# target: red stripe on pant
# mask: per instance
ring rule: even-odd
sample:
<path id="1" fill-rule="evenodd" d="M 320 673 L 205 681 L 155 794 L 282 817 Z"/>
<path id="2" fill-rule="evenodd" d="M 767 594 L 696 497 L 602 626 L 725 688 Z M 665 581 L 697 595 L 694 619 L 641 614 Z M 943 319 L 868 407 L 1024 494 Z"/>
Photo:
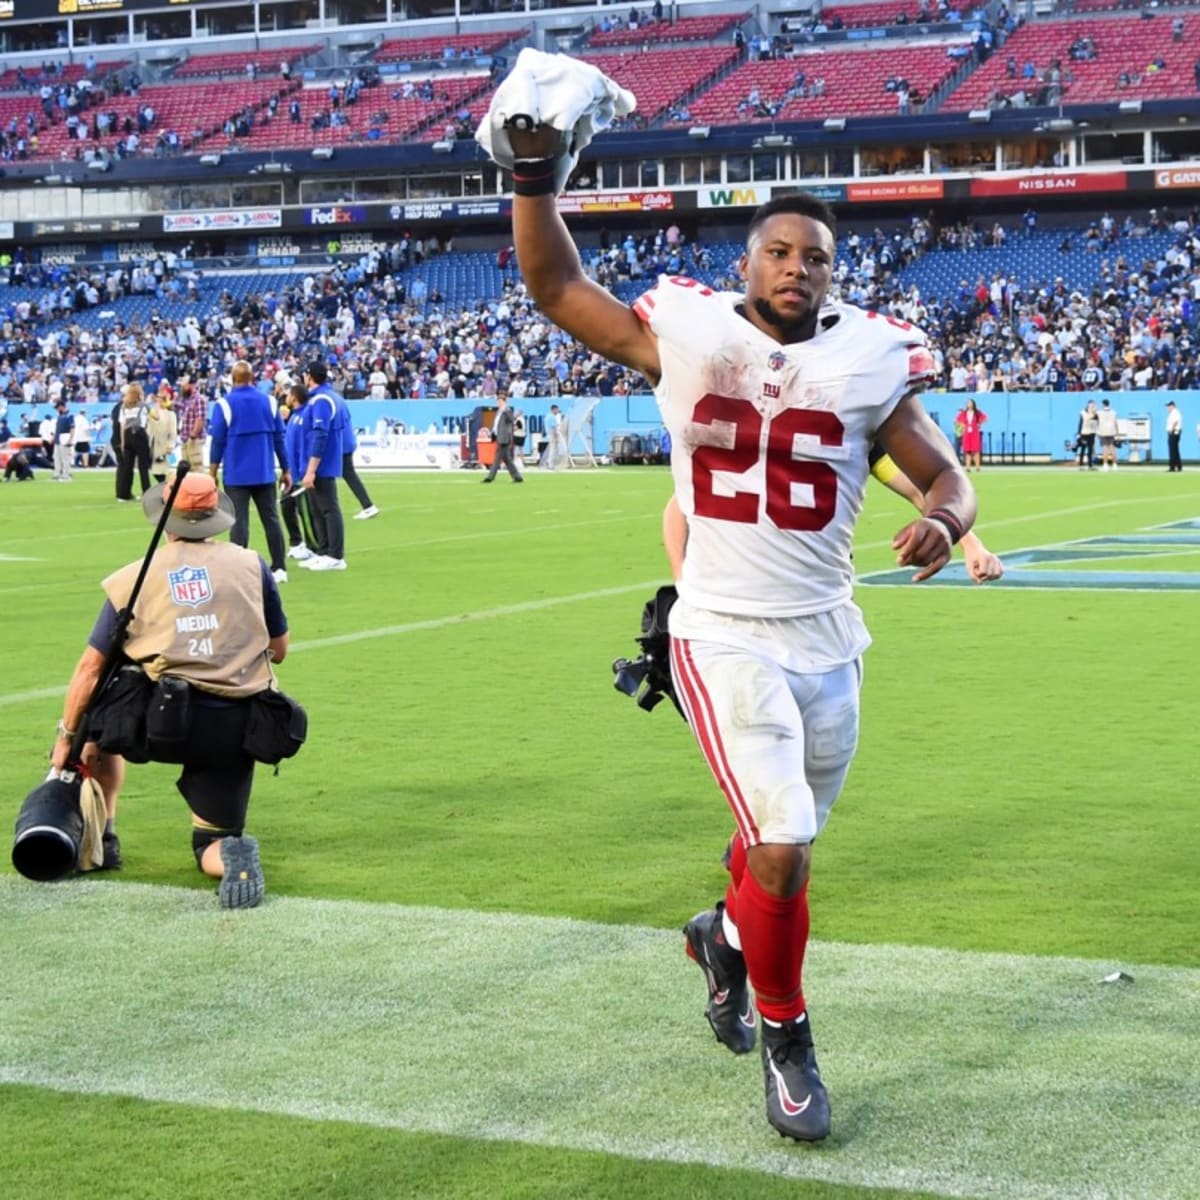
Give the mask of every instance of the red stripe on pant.
<path id="1" fill-rule="evenodd" d="M 687 639 L 671 638 L 671 652 L 674 677 L 689 713 L 689 721 L 715 779 L 726 797 L 746 846 L 756 845 L 760 840 L 758 829 L 731 767 L 720 734 L 711 697 L 698 671 Z"/>

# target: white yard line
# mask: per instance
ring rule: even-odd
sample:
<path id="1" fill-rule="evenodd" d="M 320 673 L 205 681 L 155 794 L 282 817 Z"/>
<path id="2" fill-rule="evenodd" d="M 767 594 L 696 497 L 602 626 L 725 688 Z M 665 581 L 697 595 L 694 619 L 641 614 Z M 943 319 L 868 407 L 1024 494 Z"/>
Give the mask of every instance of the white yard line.
<path id="1" fill-rule="evenodd" d="M 451 614 L 419 621 L 360 630 L 308 641 L 300 640 L 291 644 L 290 653 L 321 649 L 420 632 L 539 611 L 576 603 L 641 592 L 649 596 L 661 585 L 661 580 L 653 580 L 561 596 L 545 598 L 482 610 Z M 59 686 L 0 694 L 0 708 L 64 695 L 66 688 L 64 684 Z"/>
<path id="2" fill-rule="evenodd" d="M 806 967 L 823 1070 L 832 1098 L 835 1135 L 819 1149 L 783 1142 L 764 1124 L 759 1056 L 733 1057 L 715 1043 L 702 1016 L 704 985 L 675 932 L 550 918 L 271 896 L 260 910 L 223 914 L 209 888 L 183 889 L 102 881 L 44 885 L 0 875 L 6 1018 L 0 1024 L 0 1081 L 86 1094 L 122 1096 L 618 1155 L 630 1159 L 706 1164 L 839 1184 L 1002 1200 L 1186 1199 L 1196 1195 L 1195 1113 L 1200 1102 L 1200 971 L 1109 962 L 816 942 Z M 1136 982 L 1105 985 L 1100 978 L 1123 966 Z M 217 1003 L 221 1054 L 211 1054 Z"/>

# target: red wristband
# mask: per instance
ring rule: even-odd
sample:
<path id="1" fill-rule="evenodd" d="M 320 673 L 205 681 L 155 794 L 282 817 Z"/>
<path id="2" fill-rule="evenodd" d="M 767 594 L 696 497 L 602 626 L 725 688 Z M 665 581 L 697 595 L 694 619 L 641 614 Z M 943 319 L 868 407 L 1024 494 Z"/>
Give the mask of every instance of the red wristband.
<path id="1" fill-rule="evenodd" d="M 936 521 L 948 531 L 952 545 L 956 545 L 961 539 L 966 530 L 960 520 L 949 510 L 937 507 L 926 514 L 926 518 Z"/>
<path id="2" fill-rule="evenodd" d="M 556 158 L 550 157 L 536 160 L 518 160 L 513 166 L 513 190 L 515 195 L 526 196 L 537 196 L 555 193 Z"/>

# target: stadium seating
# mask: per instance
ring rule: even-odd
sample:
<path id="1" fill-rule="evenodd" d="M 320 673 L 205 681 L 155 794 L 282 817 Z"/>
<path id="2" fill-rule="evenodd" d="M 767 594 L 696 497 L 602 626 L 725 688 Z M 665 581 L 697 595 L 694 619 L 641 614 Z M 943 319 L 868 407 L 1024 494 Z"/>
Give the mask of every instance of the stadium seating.
<path id="1" fill-rule="evenodd" d="M 271 95 L 281 90 L 280 80 L 250 82 L 241 80 L 218 83 L 178 85 L 168 84 L 143 86 L 137 96 L 114 96 L 86 114 L 91 119 L 97 111 L 116 112 L 119 125 L 127 116 L 135 120 L 138 110 L 149 104 L 155 111 L 156 117 L 153 127 L 142 138 L 141 153 L 150 153 L 158 133 L 174 129 L 186 147 L 219 133 L 225 121 L 246 107 L 258 108 L 265 104 Z M 100 145 L 111 151 L 120 138 L 115 132 L 98 141 L 73 141 L 64 122 L 51 125 L 42 122 L 36 158 L 73 157 L 77 148 Z M 4 98 L 0 98 L 0 122 L 8 121 Z M 22 101 L 23 109 L 28 110 L 28 101 Z"/>
<path id="2" fill-rule="evenodd" d="M 708 16 L 681 17 L 674 21 L 640 23 L 636 29 L 625 25 L 605 31 L 598 28 L 590 35 L 587 44 L 589 50 L 607 49 L 647 44 L 656 45 L 677 42 L 711 42 L 723 38 L 727 41 L 734 27 L 740 24 L 750 16 L 749 12 L 738 14 L 720 14 Z"/>
<path id="3" fill-rule="evenodd" d="M 247 64 L 253 62 L 260 75 L 278 75 L 281 62 L 286 60 L 293 69 L 306 58 L 322 49 L 320 44 L 298 47 L 283 47 L 270 51 L 262 50 L 255 52 L 246 51 L 193 55 L 173 70 L 172 77 L 178 79 L 189 79 L 205 77 L 234 75 L 246 77 Z"/>
<path id="4" fill-rule="evenodd" d="M 928 15 L 922 18 L 918 0 L 870 0 L 863 4 L 825 6 L 820 9 L 821 20 L 828 26 L 835 16 L 839 17 L 844 28 L 874 28 L 895 25 L 901 14 L 907 18 L 907 24 L 936 19 Z M 951 0 L 949 7 L 957 12 L 964 13 L 978 7 L 976 0 Z M 933 3 L 928 8 L 937 8 Z"/>
<path id="5" fill-rule="evenodd" d="M 87 76 L 86 65 L 81 63 L 57 64 L 56 70 L 51 74 L 45 76 L 39 67 L 29 67 L 24 70 L 26 80 L 25 91 L 34 90 L 47 82 L 53 85 L 64 83 L 75 83 Z M 0 73 L 0 91 L 14 91 L 21 90 L 17 68 L 9 68 Z M 102 78 L 110 73 L 124 69 L 128 64 L 127 60 L 118 60 L 98 62 L 94 73 L 96 78 Z"/>
<path id="6" fill-rule="evenodd" d="M 262 112 L 248 137 L 238 139 L 238 149 L 251 151 L 345 144 L 372 140 L 395 144 L 425 135 L 424 140 L 434 141 L 443 137 L 457 110 L 491 85 L 489 75 L 439 76 L 434 79 L 435 99 L 426 101 L 416 97 L 405 99 L 391 95 L 396 89 L 393 83 L 364 89 L 355 104 L 341 108 L 349 123 L 313 130 L 313 118 L 330 110 L 328 86 L 305 87 L 294 94 L 301 102 L 301 120 L 293 123 L 288 111 L 292 96 L 283 99 L 273 120 Z M 373 128 L 379 131 L 377 138 L 370 135 Z M 380 114 L 386 114 L 386 120 L 377 120 Z"/>
<path id="7" fill-rule="evenodd" d="M 896 113 L 898 104 L 896 93 L 884 89 L 888 77 L 903 77 L 925 97 L 953 74 L 959 64 L 947 56 L 945 45 L 803 52 L 793 58 L 746 63 L 705 92 L 689 105 L 690 120 L 715 125 L 820 119 L 831 115 L 842 116 Z M 825 82 L 823 96 L 788 99 L 786 94 L 801 69 L 808 84 L 821 77 Z M 746 105 L 748 96 L 756 88 L 763 102 L 777 107 L 775 116 L 753 113 Z"/>
<path id="8" fill-rule="evenodd" d="M 1011 95 L 1027 86 L 1022 74 L 1026 63 L 1032 62 L 1039 76 L 1057 60 L 1064 74 L 1063 104 L 1114 102 L 1125 99 L 1159 99 L 1194 95 L 1196 91 L 1193 70 L 1200 33 L 1200 15 L 1184 15 L 1185 29 L 1183 42 L 1172 41 L 1171 18 L 1165 14 L 1150 20 L 1127 16 L 1086 18 L 1027 24 L 1012 35 L 1003 48 L 958 86 L 941 107 L 947 111 L 963 111 L 987 106 L 998 95 Z M 1081 37 L 1091 37 L 1098 52 L 1095 60 L 1072 60 L 1069 54 L 1070 45 Z M 1117 83 L 1121 71 L 1141 77 L 1139 82 L 1123 88 Z M 1164 70 L 1147 72 L 1148 65 L 1158 55 L 1167 63 Z M 1016 61 L 1016 78 L 1008 74 L 1007 61 L 1011 55 Z"/>
<path id="9" fill-rule="evenodd" d="M 933 248 L 899 274 L 899 286 L 918 285 L 924 297 L 947 300 L 955 295 L 964 282 L 973 286 L 979 278 L 990 281 L 996 272 L 1015 277 L 1023 288 L 1051 288 L 1060 279 L 1069 290 L 1080 290 L 1088 295 L 1098 284 L 1100 263 L 1105 257 L 1111 261 L 1121 252 L 1138 265 L 1163 253 L 1174 239 L 1174 235 L 1162 232 L 1138 238 L 1122 238 L 1111 248 L 1102 252 L 1089 252 L 1083 248 L 1083 228 L 1077 227 L 1010 236 L 1002 248 L 988 246 L 969 250 Z M 1065 253 L 1060 248 L 1067 236 L 1073 248 Z"/>
<path id="10" fill-rule="evenodd" d="M 710 47 L 683 49 L 655 50 L 643 53 L 629 52 L 623 54 L 585 55 L 587 61 L 628 89 L 638 98 L 638 117 L 647 122 L 654 120 L 673 104 L 684 99 L 694 90 L 703 86 L 737 61 L 737 52 L 732 46 Z"/>
<path id="11" fill-rule="evenodd" d="M 373 61 L 381 64 L 395 62 L 413 62 L 493 55 L 511 44 L 526 39 L 530 30 L 526 27 L 521 29 L 497 31 L 486 34 L 462 34 L 393 39 L 384 40 L 373 56 Z M 447 54 L 447 50 L 454 50 L 454 55 Z"/>

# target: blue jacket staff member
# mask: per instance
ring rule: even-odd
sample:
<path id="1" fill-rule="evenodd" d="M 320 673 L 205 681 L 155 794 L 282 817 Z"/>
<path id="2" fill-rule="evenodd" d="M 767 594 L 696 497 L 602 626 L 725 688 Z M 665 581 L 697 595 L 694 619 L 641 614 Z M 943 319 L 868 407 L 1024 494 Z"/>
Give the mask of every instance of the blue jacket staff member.
<path id="1" fill-rule="evenodd" d="M 225 490 L 233 503 L 235 517 L 230 538 L 235 545 L 246 547 L 249 542 L 249 507 L 253 499 L 266 535 L 271 568 L 277 583 L 287 582 L 285 544 L 277 505 L 275 463 L 279 464 L 284 491 L 291 489 L 291 482 L 282 421 L 276 401 L 253 386 L 253 370 L 248 362 L 240 360 L 231 368 L 232 387 L 227 396 L 214 404 L 212 416 L 212 437 L 210 449 L 210 473 L 215 480 L 223 464 Z"/>
<path id="2" fill-rule="evenodd" d="M 253 907 L 261 902 L 264 886 L 257 839 L 243 834 L 255 763 L 243 748 L 251 696 L 272 686 L 272 663 L 285 659 L 289 641 L 288 627 L 277 586 L 266 564 L 256 552 L 229 543 L 209 540 L 234 525 L 233 505 L 210 476 L 194 473 L 184 476 L 165 527 L 169 538 L 153 555 L 144 584 L 136 600 L 123 649 L 125 658 L 156 683 L 165 676 L 186 682 L 190 690 L 191 719 L 170 760 L 182 764 L 176 786 L 192 811 L 192 849 L 201 871 L 220 881 L 218 895 L 223 908 Z M 65 766 L 71 740 L 97 683 L 119 610 L 125 606 L 142 563 L 138 560 L 103 580 L 106 600 L 68 687 L 51 761 L 58 770 Z M 125 772 L 125 760 L 89 739 L 82 759 L 104 792 L 108 819 L 104 836 L 104 869 L 119 869 L 122 857 L 114 826 L 117 803 Z M 152 488 L 143 499 L 144 515 L 154 525 L 162 514 L 165 489 L 177 486 L 173 480 Z M 89 716 L 89 733 L 95 733 L 95 708 Z"/>
<path id="3" fill-rule="evenodd" d="M 323 553 L 304 561 L 309 570 L 346 570 L 344 522 L 338 499 L 337 482 L 343 471 L 343 437 L 347 411 L 340 397 L 329 384 L 326 363 L 315 359 L 305 369 L 305 383 L 309 391 L 309 400 L 303 409 L 304 455 L 307 464 L 302 482 L 324 531 L 325 545 Z"/>
<path id="4" fill-rule="evenodd" d="M 373 502 L 354 464 L 354 455 L 357 448 L 357 439 L 352 418 L 346 400 L 339 396 L 340 407 L 343 411 L 344 426 L 342 434 L 343 478 L 360 505 L 360 511 L 354 515 L 354 519 L 367 520 L 377 516 L 380 510 Z"/>

